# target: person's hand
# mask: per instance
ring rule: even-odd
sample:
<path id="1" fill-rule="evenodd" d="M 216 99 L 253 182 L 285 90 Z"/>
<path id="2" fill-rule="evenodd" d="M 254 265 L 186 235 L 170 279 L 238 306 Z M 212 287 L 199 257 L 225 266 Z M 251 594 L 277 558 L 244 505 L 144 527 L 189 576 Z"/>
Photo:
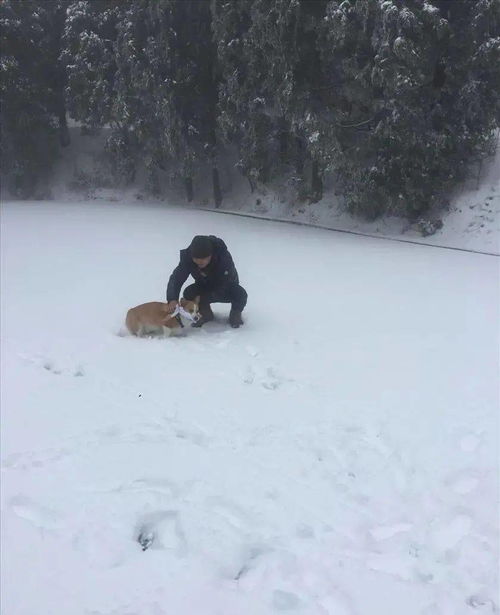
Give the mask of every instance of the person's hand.
<path id="1" fill-rule="evenodd" d="M 172 314 L 175 310 L 178 304 L 178 301 L 176 300 L 171 300 L 173 301 L 169 301 L 167 305 L 167 310 L 166 310 L 168 314 Z"/>

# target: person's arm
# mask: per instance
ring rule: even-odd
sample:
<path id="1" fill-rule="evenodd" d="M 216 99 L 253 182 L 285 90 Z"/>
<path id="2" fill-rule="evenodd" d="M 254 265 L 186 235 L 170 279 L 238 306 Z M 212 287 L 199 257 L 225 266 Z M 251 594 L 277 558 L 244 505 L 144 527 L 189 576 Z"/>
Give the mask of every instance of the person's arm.
<path id="1" fill-rule="evenodd" d="M 179 263 L 170 276 L 167 288 L 166 297 L 168 303 L 178 301 L 180 292 L 183 285 L 190 274 L 190 269 L 180 253 L 181 255 Z"/>

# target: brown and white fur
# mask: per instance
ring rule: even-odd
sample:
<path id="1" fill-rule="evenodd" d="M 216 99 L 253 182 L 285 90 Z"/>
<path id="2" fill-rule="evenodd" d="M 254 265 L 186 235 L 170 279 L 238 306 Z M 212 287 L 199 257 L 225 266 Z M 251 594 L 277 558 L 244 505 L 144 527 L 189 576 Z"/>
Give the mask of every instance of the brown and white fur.
<path id="1" fill-rule="evenodd" d="M 131 334 L 141 337 L 160 334 L 166 337 L 180 333 L 182 329 L 177 319 L 167 312 L 168 303 L 156 302 L 149 302 L 132 308 L 127 312 L 125 324 L 128 330 Z M 193 302 L 182 298 L 179 302 L 182 308 L 196 318 L 198 315 L 199 296 Z"/>

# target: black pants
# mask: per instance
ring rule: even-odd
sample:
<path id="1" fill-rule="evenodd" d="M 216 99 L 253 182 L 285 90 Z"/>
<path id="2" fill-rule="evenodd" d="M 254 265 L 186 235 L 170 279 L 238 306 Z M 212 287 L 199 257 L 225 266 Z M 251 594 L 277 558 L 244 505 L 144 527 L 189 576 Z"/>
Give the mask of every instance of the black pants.
<path id="1" fill-rule="evenodd" d="M 185 288 L 183 294 L 184 298 L 188 300 L 194 300 L 196 296 L 200 296 L 200 305 L 215 303 L 231 303 L 232 309 L 242 312 L 247 302 L 247 293 L 244 288 L 237 284 L 230 284 L 226 286 L 221 290 L 209 288 L 202 283 L 197 282 Z"/>

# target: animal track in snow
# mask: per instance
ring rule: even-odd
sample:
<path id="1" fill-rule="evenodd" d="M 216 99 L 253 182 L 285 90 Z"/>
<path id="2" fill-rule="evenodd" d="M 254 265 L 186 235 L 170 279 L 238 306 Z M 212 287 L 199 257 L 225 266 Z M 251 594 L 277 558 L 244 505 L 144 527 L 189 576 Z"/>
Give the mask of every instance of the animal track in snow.
<path id="1" fill-rule="evenodd" d="M 279 388 L 284 384 L 289 383 L 295 383 L 294 379 L 286 377 L 278 373 L 276 367 L 272 365 L 266 365 L 265 359 L 259 358 L 261 354 L 257 348 L 249 344 L 245 348 L 246 353 L 254 360 L 247 365 L 242 379 L 245 384 L 259 384 L 264 388 L 268 390 L 275 390 Z"/>
<path id="2" fill-rule="evenodd" d="M 248 365 L 242 381 L 246 384 L 252 384 L 257 383 L 267 390 L 275 390 L 279 388 L 284 384 L 289 383 L 294 383 L 293 379 L 283 377 L 277 373 L 275 368 L 271 366 L 268 366 L 262 369 L 258 368 L 256 369 L 250 365 Z"/>
<path id="3" fill-rule="evenodd" d="M 81 377 L 85 375 L 84 369 L 79 363 L 71 366 L 66 366 L 62 367 L 59 362 L 47 357 L 40 355 L 29 356 L 22 353 L 18 353 L 18 356 L 25 361 L 40 367 L 54 375 L 68 375 L 76 377 Z M 66 363 L 73 363 L 70 361 L 66 361 Z"/>

